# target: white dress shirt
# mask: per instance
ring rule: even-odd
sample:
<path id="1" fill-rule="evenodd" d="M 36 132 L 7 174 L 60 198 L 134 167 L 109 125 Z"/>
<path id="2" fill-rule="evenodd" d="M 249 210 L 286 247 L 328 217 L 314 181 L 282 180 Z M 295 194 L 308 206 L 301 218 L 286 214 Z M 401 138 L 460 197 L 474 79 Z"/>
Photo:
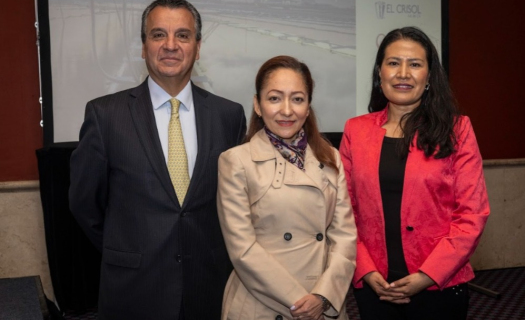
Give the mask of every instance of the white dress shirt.
<path id="1" fill-rule="evenodd" d="M 184 88 L 175 98 L 181 102 L 179 109 L 179 115 L 188 162 L 188 173 L 191 180 L 198 151 L 198 146 L 194 106 L 191 84 L 190 80 Z M 148 77 L 148 84 L 156 122 L 157 128 L 166 163 L 168 160 L 168 131 L 171 114 L 171 106 L 170 99 L 173 98 L 150 77 Z"/>

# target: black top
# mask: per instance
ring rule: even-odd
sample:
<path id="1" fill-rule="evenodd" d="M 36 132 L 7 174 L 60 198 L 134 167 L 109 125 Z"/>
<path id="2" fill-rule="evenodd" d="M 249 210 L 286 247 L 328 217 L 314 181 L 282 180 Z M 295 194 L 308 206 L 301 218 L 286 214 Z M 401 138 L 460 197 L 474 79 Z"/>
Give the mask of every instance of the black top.
<path id="1" fill-rule="evenodd" d="M 397 143 L 403 138 L 393 138 L 385 136 L 383 141 L 380 159 L 379 170 L 379 177 L 381 194 L 384 214 L 386 243 L 388 259 L 388 282 L 394 281 L 408 275 L 408 271 L 405 260 L 402 246 L 401 233 L 401 203 L 402 199 L 404 178 L 406 163 L 406 158 L 402 159 L 397 152 Z"/>

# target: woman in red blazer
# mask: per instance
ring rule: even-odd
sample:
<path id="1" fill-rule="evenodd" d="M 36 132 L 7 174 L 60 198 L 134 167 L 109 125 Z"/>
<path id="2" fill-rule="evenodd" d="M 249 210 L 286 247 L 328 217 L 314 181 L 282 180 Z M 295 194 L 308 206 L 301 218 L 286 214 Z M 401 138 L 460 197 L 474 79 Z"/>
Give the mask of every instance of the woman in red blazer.
<path id="1" fill-rule="evenodd" d="M 419 29 L 412 27 L 392 30 L 383 40 L 378 50 L 373 73 L 373 85 L 369 107 L 369 114 L 350 119 L 346 124 L 340 150 L 344 166 L 358 231 L 357 263 L 353 281 L 355 295 L 362 319 L 466 319 L 468 306 L 467 282 L 475 276 L 468 260 L 476 247 L 489 214 L 489 207 L 482 167 L 482 161 L 470 120 L 459 114 L 436 50 L 428 37 Z"/>

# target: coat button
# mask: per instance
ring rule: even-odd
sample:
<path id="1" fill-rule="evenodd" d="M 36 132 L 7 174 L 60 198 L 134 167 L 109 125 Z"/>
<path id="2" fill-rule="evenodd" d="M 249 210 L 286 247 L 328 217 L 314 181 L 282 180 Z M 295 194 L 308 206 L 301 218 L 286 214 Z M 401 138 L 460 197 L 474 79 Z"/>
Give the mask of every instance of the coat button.
<path id="1" fill-rule="evenodd" d="M 275 320 L 283 320 L 283 317 L 281 315 L 277 315 L 275 318 Z"/>
<path id="2" fill-rule="evenodd" d="M 322 241 L 324 237 L 322 233 L 318 233 L 316 236 L 317 241 Z"/>
<path id="3" fill-rule="evenodd" d="M 188 212 L 182 212 L 181 216 L 184 217 L 186 217 L 187 213 Z"/>
<path id="4" fill-rule="evenodd" d="M 284 234 L 284 238 L 286 241 L 290 241 L 292 238 L 292 234 L 288 232 Z"/>
<path id="5" fill-rule="evenodd" d="M 406 230 L 411 231 L 415 230 L 414 229 L 412 226 L 408 226 L 407 225 Z"/>
<path id="6" fill-rule="evenodd" d="M 181 255 L 177 255 L 176 257 L 176 261 L 180 263 L 182 260 L 182 256 Z"/>

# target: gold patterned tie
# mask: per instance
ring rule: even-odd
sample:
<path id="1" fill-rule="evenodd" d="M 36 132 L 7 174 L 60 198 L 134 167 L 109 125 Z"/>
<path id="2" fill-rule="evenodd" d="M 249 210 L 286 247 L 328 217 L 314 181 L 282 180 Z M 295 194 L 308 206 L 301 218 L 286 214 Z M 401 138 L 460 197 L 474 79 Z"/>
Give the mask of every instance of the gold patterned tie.
<path id="1" fill-rule="evenodd" d="M 188 170 L 188 163 L 179 116 L 180 101 L 174 98 L 173 97 L 170 101 L 172 107 L 168 134 L 168 169 L 170 176 L 173 185 L 180 204 L 182 207 L 190 181 Z"/>

